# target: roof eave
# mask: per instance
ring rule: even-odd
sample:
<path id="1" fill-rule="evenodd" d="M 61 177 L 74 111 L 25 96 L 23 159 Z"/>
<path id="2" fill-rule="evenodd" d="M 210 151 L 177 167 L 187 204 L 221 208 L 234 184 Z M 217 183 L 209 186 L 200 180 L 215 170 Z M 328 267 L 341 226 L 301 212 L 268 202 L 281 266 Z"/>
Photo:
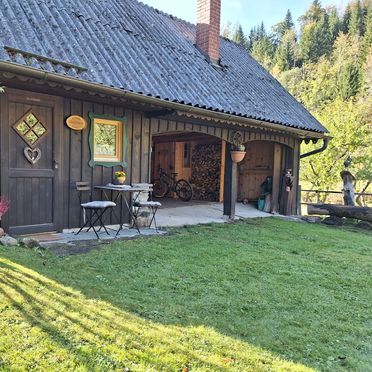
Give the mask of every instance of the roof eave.
<path id="1" fill-rule="evenodd" d="M 281 131 L 289 132 L 294 135 L 304 138 L 323 138 L 327 136 L 326 132 L 319 132 L 297 128 L 278 123 L 271 123 L 267 121 L 258 120 L 254 118 L 244 117 L 217 111 L 213 111 L 206 108 L 202 108 L 176 102 L 168 101 L 163 99 L 109 86 L 55 73 L 49 72 L 7 61 L 0 61 L 0 70 L 22 75 L 29 77 L 75 87 L 80 89 L 84 89 L 113 96 L 120 97 L 165 108 L 169 108 L 187 114 L 192 114 L 204 116 L 215 119 L 236 123 L 238 125 L 253 126 L 259 126 L 267 129 Z"/>

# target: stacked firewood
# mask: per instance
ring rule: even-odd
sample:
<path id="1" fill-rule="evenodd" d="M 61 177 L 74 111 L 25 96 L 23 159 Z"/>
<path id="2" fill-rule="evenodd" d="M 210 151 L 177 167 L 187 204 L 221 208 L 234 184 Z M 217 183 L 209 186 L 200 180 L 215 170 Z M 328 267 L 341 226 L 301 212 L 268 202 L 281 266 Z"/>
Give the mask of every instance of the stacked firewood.
<path id="1" fill-rule="evenodd" d="M 190 181 L 193 187 L 194 200 L 218 201 L 219 197 L 221 164 L 221 144 L 199 144 L 194 147 L 192 158 L 192 176 Z"/>

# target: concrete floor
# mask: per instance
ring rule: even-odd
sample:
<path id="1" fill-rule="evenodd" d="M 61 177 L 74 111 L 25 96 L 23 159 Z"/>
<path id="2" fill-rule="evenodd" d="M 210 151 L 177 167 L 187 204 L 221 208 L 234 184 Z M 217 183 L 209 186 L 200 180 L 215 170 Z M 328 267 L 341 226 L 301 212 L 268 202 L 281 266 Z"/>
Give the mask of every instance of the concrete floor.
<path id="1" fill-rule="evenodd" d="M 157 224 L 160 230 L 141 228 L 141 236 L 162 235 L 167 233 L 163 230 L 161 228 L 212 223 L 225 223 L 229 220 L 223 214 L 223 203 L 198 201 L 183 202 L 178 200 L 170 199 L 159 199 L 162 205 L 157 212 Z M 53 248 L 57 250 L 62 247 L 63 251 L 67 249 L 71 252 L 75 248 L 77 253 L 81 251 L 82 247 L 91 247 L 93 241 L 99 242 L 93 232 L 83 232 L 78 235 L 73 234 L 79 229 L 74 229 L 60 233 L 44 234 L 32 236 L 39 240 L 41 246 L 47 248 Z M 259 218 L 272 216 L 271 214 L 259 211 L 252 205 L 244 205 L 241 203 L 236 203 L 236 219 L 249 218 Z M 140 236 L 135 229 L 124 228 L 120 233 L 117 238 L 123 240 L 136 238 Z M 118 226 L 109 226 L 116 231 L 111 231 L 109 236 L 104 233 L 100 232 L 101 243 L 109 242 L 115 239 Z"/>
<path id="2" fill-rule="evenodd" d="M 179 226 L 212 223 L 223 223 L 227 222 L 227 218 L 223 216 L 223 204 L 215 202 L 196 201 L 184 202 L 174 199 L 159 199 L 162 205 L 157 214 L 157 223 L 159 227 L 175 227 Z M 236 203 L 236 219 L 247 218 L 271 217 L 273 215 L 258 210 L 255 206 L 250 204 L 244 205 L 241 203 Z"/>

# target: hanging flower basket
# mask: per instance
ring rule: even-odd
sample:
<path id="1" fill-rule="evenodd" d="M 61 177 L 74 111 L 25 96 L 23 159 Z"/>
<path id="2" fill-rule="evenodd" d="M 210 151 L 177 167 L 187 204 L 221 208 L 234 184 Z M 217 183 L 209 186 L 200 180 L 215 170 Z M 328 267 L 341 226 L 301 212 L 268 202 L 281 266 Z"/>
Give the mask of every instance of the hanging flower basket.
<path id="1" fill-rule="evenodd" d="M 230 152 L 232 160 L 234 163 L 238 163 L 242 161 L 244 158 L 246 154 L 245 148 L 244 147 L 244 151 L 242 147 L 242 149 L 235 149 Z"/>

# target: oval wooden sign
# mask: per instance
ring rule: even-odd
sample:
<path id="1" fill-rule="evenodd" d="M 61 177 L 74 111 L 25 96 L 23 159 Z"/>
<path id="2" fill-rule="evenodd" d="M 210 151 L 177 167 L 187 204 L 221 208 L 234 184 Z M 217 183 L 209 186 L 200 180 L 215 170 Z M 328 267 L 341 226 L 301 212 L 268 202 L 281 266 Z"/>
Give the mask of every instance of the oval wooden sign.
<path id="1" fill-rule="evenodd" d="M 67 126 L 72 129 L 75 130 L 82 130 L 87 126 L 87 122 L 86 121 L 83 117 L 75 115 L 71 115 L 73 116 L 68 117 L 66 121 Z"/>

